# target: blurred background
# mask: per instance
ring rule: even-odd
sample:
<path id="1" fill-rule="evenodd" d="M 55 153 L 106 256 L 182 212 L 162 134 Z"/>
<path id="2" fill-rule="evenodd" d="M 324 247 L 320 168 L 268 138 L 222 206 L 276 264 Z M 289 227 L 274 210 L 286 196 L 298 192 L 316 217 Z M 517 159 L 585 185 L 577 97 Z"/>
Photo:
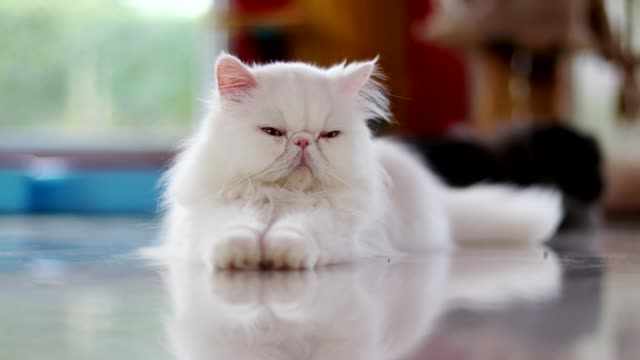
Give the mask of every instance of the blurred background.
<path id="1" fill-rule="evenodd" d="M 556 256 L 544 250 L 545 267 L 535 268 L 536 256 L 483 252 L 460 256 L 451 273 L 473 288 L 514 297 L 514 302 L 480 309 L 469 303 L 442 314 L 433 336 L 425 339 L 425 354 L 450 358 L 472 357 L 523 359 L 637 359 L 640 326 L 638 275 L 640 267 L 636 218 L 640 218 L 640 87 L 636 69 L 640 59 L 640 0 L 0 0 L 0 283 L 2 290 L 0 312 L 0 358 L 49 359 L 110 359 L 122 353 L 124 358 L 167 358 L 165 289 L 155 270 L 130 255 L 155 241 L 160 179 L 180 145 L 202 117 L 214 80 L 213 61 L 223 49 L 247 61 L 301 60 L 326 65 L 346 60 L 362 60 L 379 55 L 396 120 L 393 126 L 374 128 L 379 134 L 401 136 L 418 150 L 437 174 L 454 187 L 489 181 L 554 186 L 565 196 L 565 225 L 588 223 L 592 226 L 559 235 L 553 244 L 562 265 L 562 293 L 551 300 L 533 293 Z M 305 290 L 298 275 L 282 276 L 241 288 L 263 298 L 266 283 L 286 291 L 278 302 Z M 385 294 L 400 284 L 410 298 L 411 284 L 442 272 L 406 272 L 406 280 L 376 275 L 375 286 Z M 352 277 L 348 271 L 338 283 L 330 270 L 331 288 Z M 605 226 L 597 224 L 600 213 L 615 219 Z M 338 297 L 343 298 L 359 288 L 349 285 Z M 532 298 L 513 296 L 526 288 Z"/>
<path id="2" fill-rule="evenodd" d="M 529 0 L 165 0 L 1 0 L 0 9 L 0 213 L 155 214 L 159 194 L 158 181 L 180 143 L 200 120 L 213 80 L 214 57 L 224 49 L 247 61 L 301 60 L 327 65 L 344 60 L 361 60 L 379 55 L 397 124 L 377 131 L 405 137 L 416 143 L 439 174 L 456 187 L 488 180 L 526 184 L 549 183 L 562 189 L 567 204 L 591 209 L 603 203 L 607 214 L 640 215 L 640 128 L 640 92 L 636 71 L 640 46 L 640 2 L 629 0 L 559 0 L 554 2 Z"/>

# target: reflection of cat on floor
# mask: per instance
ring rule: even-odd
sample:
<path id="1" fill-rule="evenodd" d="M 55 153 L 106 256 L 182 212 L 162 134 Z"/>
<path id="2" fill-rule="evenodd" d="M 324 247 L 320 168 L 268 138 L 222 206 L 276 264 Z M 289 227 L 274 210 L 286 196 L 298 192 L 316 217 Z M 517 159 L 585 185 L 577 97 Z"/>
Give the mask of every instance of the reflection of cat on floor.
<path id="1" fill-rule="evenodd" d="M 545 300 L 556 296 L 560 287 L 560 269 L 558 261 L 552 253 L 529 249 L 510 252 L 500 261 L 458 261 L 446 254 L 437 254 L 415 261 L 409 260 L 398 262 L 335 266 L 315 272 L 212 272 L 185 264 L 171 265 L 166 278 L 173 305 L 173 313 L 168 323 L 168 332 L 173 352 L 179 360 L 224 359 L 407 359 L 425 341 L 439 317 L 448 307 L 455 304 L 473 307 L 504 305 L 513 299 Z"/>

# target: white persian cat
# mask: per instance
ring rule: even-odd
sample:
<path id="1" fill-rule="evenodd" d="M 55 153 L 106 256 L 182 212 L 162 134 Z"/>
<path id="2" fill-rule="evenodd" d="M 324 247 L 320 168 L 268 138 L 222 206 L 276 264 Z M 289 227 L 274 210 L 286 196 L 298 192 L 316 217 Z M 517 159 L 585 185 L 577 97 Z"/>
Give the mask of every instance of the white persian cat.
<path id="1" fill-rule="evenodd" d="M 365 121 L 376 118 L 388 119 L 388 102 L 375 77 L 375 61 L 342 64 L 326 69 L 302 63 L 276 63 L 265 65 L 247 66 L 231 55 L 221 54 L 216 63 L 217 84 L 209 114 L 167 175 L 168 188 L 166 194 L 168 230 L 167 243 L 173 255 L 196 260 L 217 268 L 307 268 L 369 256 L 389 256 L 424 249 L 468 243 L 538 244 L 553 235 L 561 216 L 561 199 L 556 193 L 537 189 L 517 189 L 504 186 L 477 186 L 462 190 L 447 189 L 408 149 L 389 140 L 373 139 Z"/>

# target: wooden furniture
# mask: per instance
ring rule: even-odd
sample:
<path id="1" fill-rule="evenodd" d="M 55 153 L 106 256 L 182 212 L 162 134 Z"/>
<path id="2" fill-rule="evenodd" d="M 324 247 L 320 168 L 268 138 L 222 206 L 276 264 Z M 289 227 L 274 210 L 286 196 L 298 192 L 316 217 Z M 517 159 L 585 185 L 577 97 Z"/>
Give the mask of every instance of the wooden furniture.
<path id="1" fill-rule="evenodd" d="M 555 121 L 569 117 L 571 102 L 569 86 L 570 74 L 568 60 L 573 51 L 588 46 L 590 42 L 590 32 L 587 25 L 588 2 L 581 0 L 548 1 L 526 0 L 439 0 L 436 15 L 423 28 L 423 32 L 427 37 L 462 50 L 467 54 L 471 64 L 471 119 L 478 132 L 492 132 L 504 122 L 528 120 L 533 121 Z"/>

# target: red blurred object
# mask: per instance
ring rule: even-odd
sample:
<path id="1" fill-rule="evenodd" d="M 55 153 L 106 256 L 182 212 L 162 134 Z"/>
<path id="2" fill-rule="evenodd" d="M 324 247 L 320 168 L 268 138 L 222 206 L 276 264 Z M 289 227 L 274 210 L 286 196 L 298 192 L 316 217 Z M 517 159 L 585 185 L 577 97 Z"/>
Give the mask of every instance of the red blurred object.
<path id="1" fill-rule="evenodd" d="M 383 59 L 395 57 L 398 61 L 393 71 L 389 75 L 398 78 L 395 90 L 411 100 L 392 99 L 403 130 L 417 137 L 428 138 L 440 136 L 453 125 L 465 120 L 469 112 L 466 69 L 466 65 L 462 57 L 453 51 L 425 40 L 417 35 L 416 24 L 423 24 L 433 12 L 432 0 L 405 0 L 405 14 L 398 13 L 392 20 L 379 17 L 370 24 L 365 22 L 353 26 L 390 26 L 403 27 L 394 33 L 394 37 L 384 38 L 380 41 L 392 41 L 403 45 L 391 46 L 387 44 L 372 45 L 364 41 L 361 49 L 343 49 L 344 53 L 339 54 L 339 48 L 333 55 L 337 60 L 350 56 L 360 56 L 369 52 L 373 57 L 377 52 Z M 291 34 L 288 30 L 275 27 L 254 27 L 235 32 L 230 39 L 230 50 L 244 61 L 259 62 L 295 58 L 299 58 L 291 47 L 291 41 L 304 41 L 306 34 L 302 33 Z M 294 0 L 231 0 L 231 12 L 240 17 L 247 16 L 253 17 L 275 13 L 285 7 L 292 6 Z M 330 11 L 348 11 L 355 12 L 360 7 L 342 5 L 336 0 Z M 334 34 L 316 24 L 316 37 L 324 36 L 330 42 Z M 381 5 L 384 0 L 377 0 L 370 3 L 363 2 L 358 6 L 380 6 L 380 12 L 385 7 Z M 356 29 L 360 33 L 353 37 L 366 39 L 367 29 Z M 336 26 L 321 18 L 315 19 L 323 26 Z M 317 42 L 319 52 L 324 46 L 336 45 Z M 307 53 L 305 59 L 314 58 Z"/>
<path id="2" fill-rule="evenodd" d="M 257 49 L 255 38 L 251 33 L 245 30 L 246 31 L 239 32 L 230 37 L 229 42 L 229 48 L 231 52 L 243 61 L 248 63 L 255 62 L 259 62 L 260 58 Z"/>
<path id="3" fill-rule="evenodd" d="M 238 14 L 247 15 L 254 15 L 267 12 L 272 11 L 290 4 L 294 0 L 231 0 L 230 5 L 231 11 Z"/>
<path id="4" fill-rule="evenodd" d="M 407 0 L 406 7 L 407 50 L 406 54 L 409 98 L 413 100 L 408 102 L 407 117 L 404 128 L 413 135 L 427 138 L 440 136 L 452 126 L 466 120 L 469 112 L 468 82 L 466 65 L 462 56 L 453 51 L 417 37 L 414 31 L 414 25 L 427 19 L 434 11 L 432 0 Z"/>
<path id="5" fill-rule="evenodd" d="M 244 61 L 249 63 L 254 62 L 258 63 L 284 59 L 288 56 L 286 34 L 275 27 L 265 28 L 256 27 L 243 29 L 232 34 L 229 40 L 229 47 L 230 51 Z M 230 0 L 230 13 L 239 18 L 246 18 L 264 16 L 268 15 L 289 6 L 294 0 Z"/>

